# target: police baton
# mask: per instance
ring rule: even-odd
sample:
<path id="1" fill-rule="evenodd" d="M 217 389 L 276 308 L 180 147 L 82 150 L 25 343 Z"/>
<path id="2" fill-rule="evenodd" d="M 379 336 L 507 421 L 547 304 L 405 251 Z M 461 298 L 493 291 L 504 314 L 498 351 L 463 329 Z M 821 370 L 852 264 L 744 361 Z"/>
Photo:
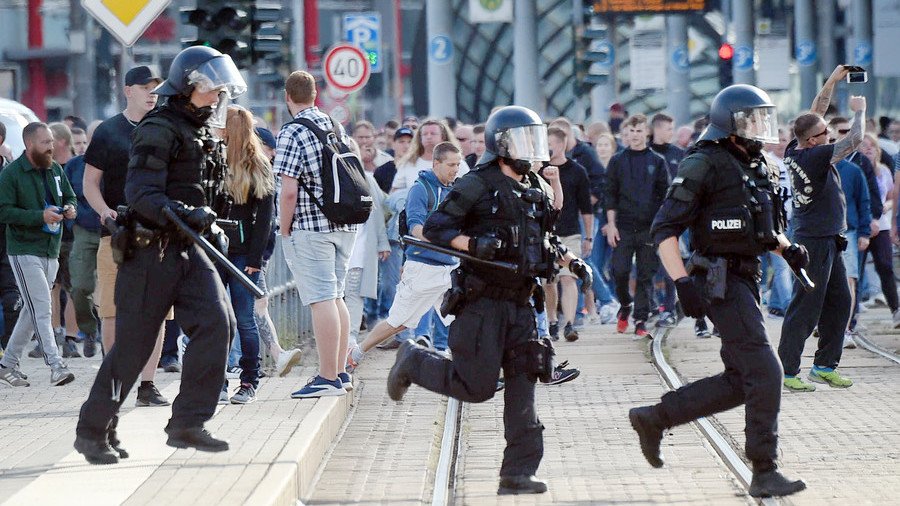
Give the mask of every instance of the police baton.
<path id="1" fill-rule="evenodd" d="M 189 226 L 170 208 L 164 207 L 162 210 L 163 214 L 183 233 L 193 242 L 197 245 L 210 257 L 221 265 L 257 298 L 262 298 L 267 295 L 254 283 L 237 267 L 231 262 L 214 246 L 205 238 Z"/>
<path id="2" fill-rule="evenodd" d="M 518 272 L 518 268 L 515 264 L 507 262 L 485 260 L 452 248 L 448 248 L 429 242 L 420 240 L 410 235 L 406 235 L 401 238 L 401 242 L 407 245 L 413 245 L 425 249 L 449 255 L 460 259 L 487 266 L 495 267 L 514 272 Z"/>

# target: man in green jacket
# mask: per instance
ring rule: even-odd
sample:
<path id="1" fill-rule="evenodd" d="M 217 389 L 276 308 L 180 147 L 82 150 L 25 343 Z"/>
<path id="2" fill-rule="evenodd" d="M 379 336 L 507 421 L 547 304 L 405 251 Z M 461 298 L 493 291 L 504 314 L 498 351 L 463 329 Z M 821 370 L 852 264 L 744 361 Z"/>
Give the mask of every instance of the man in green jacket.
<path id="1" fill-rule="evenodd" d="M 19 359 L 32 336 L 36 334 L 45 362 L 51 367 L 51 385 L 61 385 L 74 381 L 74 376 L 67 368 L 60 355 L 54 336 L 51 320 L 51 304 L 50 289 L 58 271 L 62 220 L 76 218 L 76 197 L 61 167 L 52 160 L 53 142 L 52 132 L 46 124 L 35 122 L 25 126 L 23 137 L 26 148 L 25 153 L 0 172 L 0 222 L 6 223 L 7 253 L 24 303 L 5 354 L 0 362 L 0 380 L 14 387 L 29 385 L 27 378 L 19 369 Z"/>

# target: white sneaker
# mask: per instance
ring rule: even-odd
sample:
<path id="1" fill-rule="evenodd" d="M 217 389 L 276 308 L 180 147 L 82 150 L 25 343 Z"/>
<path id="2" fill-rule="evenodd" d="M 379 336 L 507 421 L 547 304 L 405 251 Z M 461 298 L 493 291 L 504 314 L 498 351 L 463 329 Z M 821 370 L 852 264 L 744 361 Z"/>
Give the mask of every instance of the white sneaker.
<path id="1" fill-rule="evenodd" d="M 846 331 L 844 335 L 843 348 L 846 349 L 854 349 L 858 347 L 854 339 L 852 331 Z"/>
<path id="2" fill-rule="evenodd" d="M 607 324 L 613 322 L 616 318 L 618 312 L 621 307 L 620 303 L 616 301 L 611 302 L 606 304 L 601 307 L 599 312 L 601 324 Z"/>
<path id="3" fill-rule="evenodd" d="M 288 375 L 292 368 L 299 364 L 301 357 L 301 349 L 285 350 L 280 354 L 276 363 L 276 372 L 279 377 L 284 377 Z"/>

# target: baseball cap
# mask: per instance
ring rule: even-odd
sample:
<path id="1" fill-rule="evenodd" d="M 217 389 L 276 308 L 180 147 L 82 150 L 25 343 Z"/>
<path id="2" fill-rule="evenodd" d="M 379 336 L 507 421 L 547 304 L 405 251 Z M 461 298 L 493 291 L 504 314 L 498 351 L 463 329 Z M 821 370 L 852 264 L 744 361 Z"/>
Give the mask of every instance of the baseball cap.
<path id="1" fill-rule="evenodd" d="M 125 76 L 125 86 L 142 85 L 148 84 L 149 82 L 154 81 L 162 82 L 164 80 L 160 77 L 156 76 L 155 77 L 149 67 L 145 66 L 140 66 L 130 69 Z"/>
<path id="2" fill-rule="evenodd" d="M 394 134 L 394 140 L 398 140 L 401 137 L 405 136 L 414 137 L 414 133 L 413 130 L 407 127 L 401 127 L 396 130 Z"/>
<path id="3" fill-rule="evenodd" d="M 260 139 L 262 143 L 272 149 L 276 149 L 276 140 L 272 132 L 265 128 L 260 127 L 256 127 L 255 131 L 257 135 Z"/>

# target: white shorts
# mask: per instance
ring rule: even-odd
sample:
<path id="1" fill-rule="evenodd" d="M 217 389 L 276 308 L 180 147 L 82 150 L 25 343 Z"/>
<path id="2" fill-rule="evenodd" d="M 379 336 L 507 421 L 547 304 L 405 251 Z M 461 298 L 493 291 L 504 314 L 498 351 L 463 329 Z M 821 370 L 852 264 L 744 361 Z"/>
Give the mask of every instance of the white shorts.
<path id="1" fill-rule="evenodd" d="M 415 328 L 421 319 L 432 307 L 439 309 L 443 295 L 451 287 L 451 279 L 450 275 L 455 266 L 443 265 L 431 265 L 415 261 L 407 261 L 403 266 L 402 274 L 393 303 L 385 320 L 393 327 Z M 448 320 L 442 317 L 444 324 L 449 324 Z"/>

